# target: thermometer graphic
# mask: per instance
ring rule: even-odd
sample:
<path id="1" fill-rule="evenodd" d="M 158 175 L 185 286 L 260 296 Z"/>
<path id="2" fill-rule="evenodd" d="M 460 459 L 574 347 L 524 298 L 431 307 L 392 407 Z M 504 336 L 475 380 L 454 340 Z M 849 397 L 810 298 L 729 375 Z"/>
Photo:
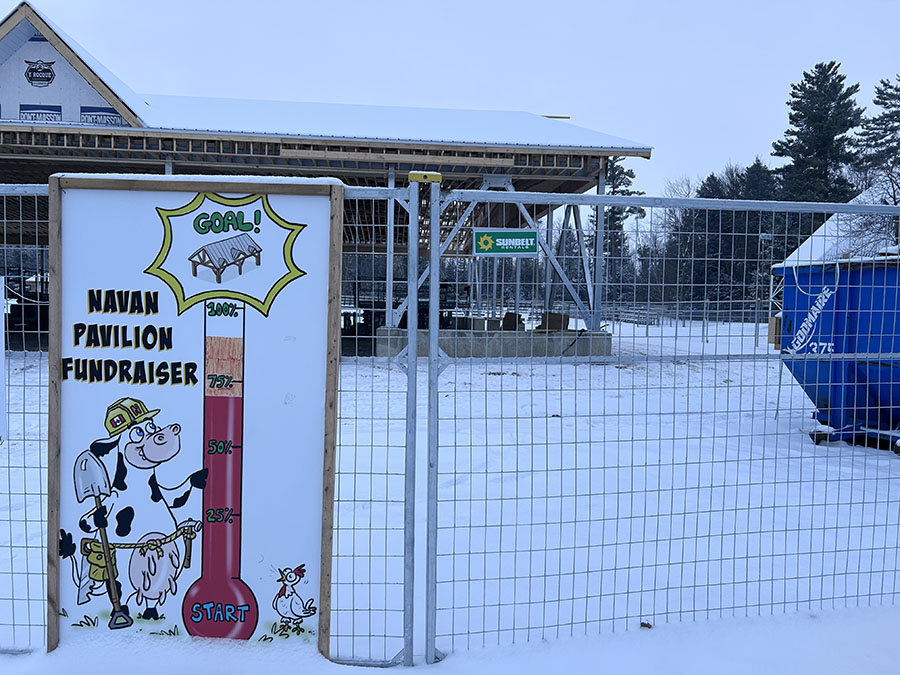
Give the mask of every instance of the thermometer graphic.
<path id="1" fill-rule="evenodd" d="M 183 621 L 187 631 L 193 636 L 247 639 L 253 634 L 258 620 L 258 605 L 252 590 L 241 578 L 241 529 L 242 493 L 244 349 L 245 307 L 243 302 L 211 300 L 204 303 L 204 433 L 203 437 L 204 467 L 208 470 L 207 485 L 203 492 L 202 558 L 201 575 L 187 591 L 182 608 Z"/>
<path id="2" fill-rule="evenodd" d="M 181 614 L 186 631 L 192 636 L 249 639 L 259 623 L 259 607 L 253 591 L 241 577 L 242 520 L 242 477 L 244 450 L 244 379 L 246 311 L 257 311 L 265 319 L 282 288 L 307 274 L 291 258 L 295 239 L 307 225 L 287 221 L 273 209 L 266 194 L 231 197 L 209 192 L 198 192 L 188 203 L 174 209 L 156 208 L 164 229 L 161 249 L 145 272 L 160 279 L 174 292 L 179 314 L 198 304 L 204 313 L 203 464 L 208 476 L 203 493 L 200 576 L 185 592 Z"/>

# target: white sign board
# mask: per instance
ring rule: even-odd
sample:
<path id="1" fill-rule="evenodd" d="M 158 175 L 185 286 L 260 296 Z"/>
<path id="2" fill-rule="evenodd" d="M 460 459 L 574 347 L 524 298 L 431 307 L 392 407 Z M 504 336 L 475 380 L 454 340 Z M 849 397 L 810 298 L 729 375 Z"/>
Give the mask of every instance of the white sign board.
<path id="1" fill-rule="evenodd" d="M 58 576 L 57 596 L 60 640 L 82 640 L 93 631 L 113 631 L 117 634 L 156 633 L 262 640 L 313 640 L 329 600 L 321 569 L 330 569 L 330 529 L 323 552 L 323 520 L 328 525 L 333 481 L 333 417 L 337 338 L 341 186 L 332 182 L 302 181 L 278 183 L 64 176 L 51 183 L 51 202 L 56 206 L 51 253 L 57 269 L 52 365 L 58 398 L 51 411 L 51 496 L 59 494 L 59 523 L 51 522 L 51 537 L 59 540 Z"/>

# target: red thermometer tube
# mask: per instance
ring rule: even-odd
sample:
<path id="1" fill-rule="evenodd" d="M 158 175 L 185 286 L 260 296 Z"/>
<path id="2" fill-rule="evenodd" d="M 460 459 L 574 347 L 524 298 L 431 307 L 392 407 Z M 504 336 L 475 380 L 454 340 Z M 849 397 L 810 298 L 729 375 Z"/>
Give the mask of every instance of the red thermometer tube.
<path id="1" fill-rule="evenodd" d="M 242 501 L 244 327 L 245 309 L 243 303 L 212 301 L 205 303 L 204 433 L 203 442 L 204 467 L 208 470 L 207 483 L 203 493 L 202 574 L 187 591 L 182 608 L 182 615 L 186 631 L 193 636 L 250 639 L 258 623 L 258 604 L 252 591 L 241 578 L 241 523 Z"/>

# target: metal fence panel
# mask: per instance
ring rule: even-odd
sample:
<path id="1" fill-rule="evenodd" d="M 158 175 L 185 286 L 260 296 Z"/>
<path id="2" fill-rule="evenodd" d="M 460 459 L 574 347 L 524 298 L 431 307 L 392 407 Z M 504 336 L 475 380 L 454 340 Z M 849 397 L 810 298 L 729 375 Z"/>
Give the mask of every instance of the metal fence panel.
<path id="1" fill-rule="evenodd" d="M 830 216 L 860 248 L 840 253 L 863 261 L 898 241 L 897 209 L 857 205 L 816 205 L 471 191 L 421 196 L 431 215 L 420 219 L 418 185 L 407 188 L 347 188 L 345 202 L 343 317 L 336 488 L 331 653 L 339 661 L 385 664 L 412 661 L 413 633 L 425 628 L 425 653 L 431 661 L 451 649 L 624 629 L 665 621 L 895 602 L 900 533 L 900 465 L 892 453 L 844 441 L 873 440 L 869 426 L 827 426 L 811 417 L 816 407 L 787 370 L 802 374 L 797 363 L 838 363 L 828 376 L 853 362 L 855 379 L 823 380 L 815 392 L 844 390 L 880 364 L 893 362 L 900 343 L 838 344 L 848 314 L 824 307 L 833 331 L 788 354 L 767 344 L 769 322 L 794 302 L 793 336 L 818 297 L 798 268 L 771 269 Z M 33 649 L 43 646 L 46 578 L 46 187 L 1 188 L 6 286 L 8 441 L 0 446 L 0 650 Z M 534 228 L 541 250 L 536 258 L 472 257 L 474 228 Z M 419 580 L 426 579 L 424 615 L 413 615 L 413 529 L 427 523 Z M 898 295 L 898 283 L 841 276 L 848 290 L 886 299 Z M 428 233 L 418 225 L 433 223 L 442 238 L 438 278 L 426 284 Z M 885 312 L 867 334 L 900 333 L 891 323 L 900 313 Z M 846 415 L 874 410 L 871 402 L 843 397 Z M 427 497 L 428 514 L 415 514 L 414 490 Z M 836 288 L 840 271 L 836 262 L 825 281 Z M 417 424 L 416 409 L 429 411 L 428 426 Z M 416 442 L 428 465 L 416 467 Z"/>
<path id="2" fill-rule="evenodd" d="M 786 369 L 795 362 L 868 364 L 900 351 L 890 340 L 868 354 L 785 353 L 768 342 L 769 322 L 780 312 L 790 272 L 774 277 L 770 270 L 828 219 L 844 237 L 878 230 L 880 237 L 859 237 L 862 256 L 890 247 L 897 266 L 898 207 L 761 203 L 459 191 L 443 196 L 440 284 L 429 296 L 441 309 L 432 326 L 431 372 L 439 372 L 428 422 L 438 429 L 433 439 L 436 518 L 430 523 L 436 566 L 429 603 L 431 656 L 455 649 L 629 629 L 658 622 L 778 613 L 804 609 L 890 604 L 896 600 L 900 526 L 900 460 L 892 452 L 836 441 L 816 445 L 828 432 L 809 397 Z M 472 257 L 474 228 L 535 229 L 542 250 L 537 257 Z M 898 300 L 897 276 L 849 291 Z M 840 382 L 826 378 L 815 390 L 820 412 Z M 900 334 L 900 309 L 870 330 Z M 882 446 L 895 449 L 898 434 L 886 434 Z M 837 326 L 848 315 L 827 305 Z M 874 440 L 859 426 L 856 440 Z M 850 408 L 873 404 L 850 400 Z"/>
<path id="3" fill-rule="evenodd" d="M 46 604 L 46 421 L 48 394 L 47 357 L 48 320 L 47 186 L 0 186 L 0 223 L 2 229 L 0 274 L 5 278 L 4 319 L 7 352 L 5 362 L 6 409 L 8 436 L 0 446 L 0 651 L 15 651 L 41 648 L 44 644 Z"/>
<path id="4" fill-rule="evenodd" d="M 406 350 L 408 330 L 398 330 L 389 343 L 400 355 L 379 356 L 376 352 L 376 330 L 385 323 L 386 239 L 396 233 L 386 223 L 395 222 L 400 245 L 407 241 L 410 218 L 404 210 L 394 216 L 394 203 L 397 198 L 417 210 L 416 188 L 397 190 L 348 188 L 345 210 L 342 353 L 340 373 L 333 580 L 331 655 L 334 659 L 358 663 L 385 664 L 411 657 L 411 611 L 411 561 L 412 501 L 405 498 L 413 487 L 406 467 L 415 450 L 415 417 L 407 415 L 408 396 L 415 402 L 415 369 L 408 366 L 416 351 Z M 45 644 L 46 584 L 46 487 L 48 371 L 48 291 L 47 186 L 0 186 L 1 272 L 5 278 L 6 374 L 8 437 L 0 447 L 0 651 L 40 650 Z M 390 295 L 400 296 L 408 275 L 400 267 Z M 411 257 L 413 284 L 419 266 L 415 255 Z"/>
<path id="5" fill-rule="evenodd" d="M 342 352 L 339 386 L 337 469 L 335 500 L 335 535 L 332 589 L 331 659 L 362 665 L 412 664 L 412 579 L 414 519 L 416 360 L 416 324 L 394 315 L 395 297 L 415 287 L 418 267 L 418 246 L 411 247 L 407 256 L 405 243 L 417 240 L 408 223 L 418 223 L 417 183 L 408 189 L 386 190 L 347 188 L 345 195 L 342 301 Z M 403 255 L 395 255 L 394 249 L 402 247 Z"/>

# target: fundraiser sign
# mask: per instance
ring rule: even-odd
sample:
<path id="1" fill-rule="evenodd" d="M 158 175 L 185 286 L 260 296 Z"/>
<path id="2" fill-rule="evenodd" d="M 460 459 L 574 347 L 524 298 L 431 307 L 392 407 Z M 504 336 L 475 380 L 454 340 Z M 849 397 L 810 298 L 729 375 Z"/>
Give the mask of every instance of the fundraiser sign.
<path id="1" fill-rule="evenodd" d="M 94 631 L 135 634 L 313 641 L 318 627 L 325 458 L 329 283 L 333 185 L 302 183 L 270 194 L 264 185 L 223 183 L 192 191 L 188 182 L 131 182 L 125 191 L 114 179 L 60 178 L 60 234 L 57 242 L 60 268 L 59 439 L 59 631 L 62 641 Z"/>

